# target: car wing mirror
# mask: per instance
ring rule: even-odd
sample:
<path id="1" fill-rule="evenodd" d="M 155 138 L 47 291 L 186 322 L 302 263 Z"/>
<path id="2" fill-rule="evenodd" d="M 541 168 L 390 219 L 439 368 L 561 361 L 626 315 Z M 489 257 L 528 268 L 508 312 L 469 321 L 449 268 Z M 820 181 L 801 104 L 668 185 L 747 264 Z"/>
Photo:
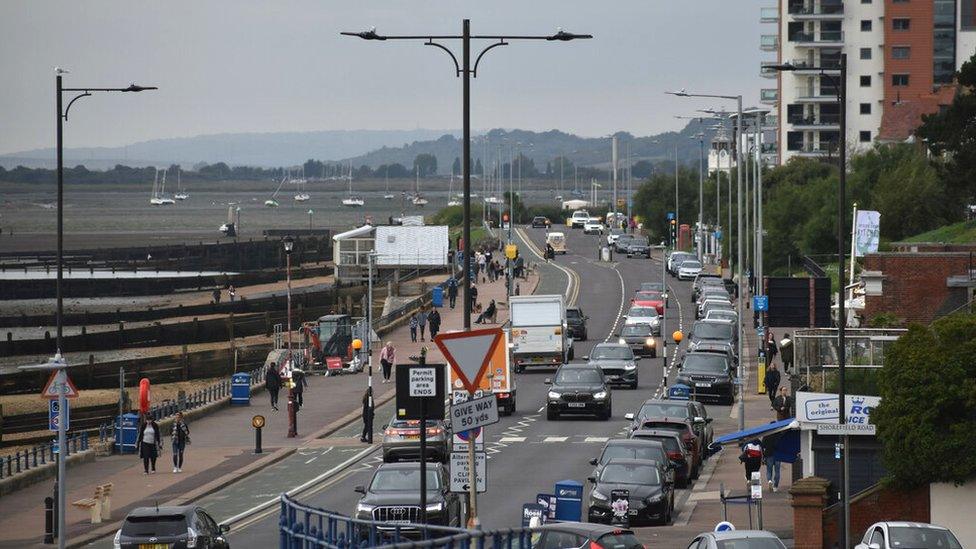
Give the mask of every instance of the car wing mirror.
<path id="1" fill-rule="evenodd" d="M 633 413 L 627 413 L 624 415 L 624 419 L 628 421 L 633 421 L 635 417 L 635 414 Z"/>
<path id="2" fill-rule="evenodd" d="M 588 482 L 592 483 L 596 483 L 596 478 L 597 477 L 591 476 L 587 478 Z"/>
<path id="3" fill-rule="evenodd" d="M 693 420 L 696 423 L 705 423 L 705 419 L 701 417 L 694 417 Z"/>
<path id="4" fill-rule="evenodd" d="M 361 485 L 357 485 L 354 489 L 354 492 L 359 493 L 365 495 L 366 493 L 365 487 Z"/>
<path id="5" fill-rule="evenodd" d="M 221 534 L 225 534 L 229 532 L 230 530 L 230 526 L 226 524 L 220 524 L 219 529 Z"/>
<path id="6" fill-rule="evenodd" d="M 595 458 L 593 458 L 589 460 L 589 464 L 593 466 L 596 466 L 597 464 L 597 459 Z"/>
<path id="7" fill-rule="evenodd" d="M 583 355 L 582 359 L 588 361 L 590 356 L 588 355 Z"/>
<path id="8" fill-rule="evenodd" d="M 544 380 L 544 384 L 547 385 L 552 385 L 552 380 L 551 378 L 547 378 Z"/>

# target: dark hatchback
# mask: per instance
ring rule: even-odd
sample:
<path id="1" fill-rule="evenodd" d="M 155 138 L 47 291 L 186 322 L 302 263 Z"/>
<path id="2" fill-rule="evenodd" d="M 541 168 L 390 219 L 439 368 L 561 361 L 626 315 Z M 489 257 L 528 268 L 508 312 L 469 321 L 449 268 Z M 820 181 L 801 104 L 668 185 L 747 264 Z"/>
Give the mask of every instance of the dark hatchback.
<path id="1" fill-rule="evenodd" d="M 575 340 L 585 341 L 588 337 L 586 322 L 589 317 L 585 315 L 581 309 L 577 307 L 566 308 L 567 334 Z"/>
<path id="2" fill-rule="evenodd" d="M 693 351 L 685 354 L 679 368 L 677 383 L 682 383 L 691 388 L 691 396 L 696 400 L 711 398 L 725 404 L 732 404 L 735 397 L 734 383 L 730 370 L 730 365 L 726 356 L 717 353 Z"/>
<path id="3" fill-rule="evenodd" d="M 699 320 L 694 323 L 690 334 L 689 349 L 693 350 L 702 343 L 712 343 L 727 344 L 734 347 L 737 337 L 735 324 L 725 321 L 705 321 Z"/>
<path id="4" fill-rule="evenodd" d="M 648 356 L 654 359 L 657 355 L 657 350 L 656 341 L 652 327 L 648 324 L 633 324 L 629 325 L 625 325 L 621 328 L 619 336 L 619 343 L 628 345 L 635 355 Z"/>
<path id="5" fill-rule="evenodd" d="M 595 467 L 590 476 L 598 477 L 604 466 L 613 459 L 637 459 L 655 461 L 662 465 L 665 473 L 665 479 L 674 482 L 674 467 L 669 458 L 663 444 L 659 441 L 638 439 L 611 439 L 605 445 L 599 457 L 591 459 L 589 463 Z"/>
<path id="6" fill-rule="evenodd" d="M 531 228 L 549 228 L 551 224 L 550 220 L 543 216 L 534 216 L 531 222 Z"/>
<path id="7" fill-rule="evenodd" d="M 648 429 L 635 431 L 630 435 L 632 439 L 656 441 L 662 444 L 673 467 L 676 485 L 683 488 L 688 486 L 692 477 L 691 473 L 692 469 L 690 453 L 683 446 L 680 435 L 673 431 Z"/>
<path id="8" fill-rule="evenodd" d="M 612 492 L 618 490 L 628 490 L 628 516 L 630 524 L 667 524 L 671 522 L 673 506 L 673 484 L 666 480 L 662 467 L 657 461 L 630 459 L 613 459 L 605 466 L 598 477 L 592 477 L 588 479 L 593 485 L 590 494 L 588 509 L 588 521 L 593 522 L 609 523 L 613 520 L 612 501 Z"/>
<path id="9" fill-rule="evenodd" d="M 357 486 L 355 491 L 363 495 L 357 504 L 355 518 L 362 520 L 378 521 L 385 524 L 377 527 L 380 532 L 392 535 L 399 526 L 401 535 L 416 535 L 420 533 L 417 528 L 403 528 L 407 524 L 418 524 L 420 520 L 420 470 L 417 463 L 384 463 L 379 466 L 367 487 Z M 427 500 L 426 505 L 427 524 L 457 527 L 461 524 L 461 506 L 458 494 L 449 491 L 448 469 L 440 463 L 428 463 L 426 473 Z M 361 531 L 361 536 L 365 536 L 367 532 Z"/>
<path id="10" fill-rule="evenodd" d="M 608 420 L 612 415 L 611 391 L 600 368 L 589 365 L 575 364 L 567 364 L 560 367 L 552 380 L 546 379 L 548 389 L 546 411 L 548 420 L 556 420 L 566 414 L 577 414 L 594 415 L 603 420 Z"/>
<path id="11" fill-rule="evenodd" d="M 202 507 L 190 506 L 138 507 L 129 512 L 115 536 L 114 545 L 121 549 L 143 549 L 150 548 L 185 549 L 195 548 L 226 549 L 230 547 L 223 535 L 230 530 L 227 525 L 219 525 Z"/>

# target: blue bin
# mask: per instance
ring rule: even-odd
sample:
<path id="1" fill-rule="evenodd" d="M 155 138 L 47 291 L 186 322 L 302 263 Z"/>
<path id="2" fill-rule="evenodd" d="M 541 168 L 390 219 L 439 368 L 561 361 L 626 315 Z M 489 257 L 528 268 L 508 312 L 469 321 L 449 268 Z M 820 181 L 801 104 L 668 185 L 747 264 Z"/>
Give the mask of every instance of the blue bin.
<path id="1" fill-rule="evenodd" d="M 250 406 L 250 383 L 251 377 L 249 373 L 241 372 L 233 375 L 231 382 L 231 405 L 246 406 Z"/>
<path id="2" fill-rule="evenodd" d="M 139 415 L 135 413 L 126 413 L 120 417 L 116 416 L 114 425 L 115 431 L 115 450 L 119 453 L 136 453 L 138 450 L 137 446 L 139 423 L 140 425 Z"/>
<path id="3" fill-rule="evenodd" d="M 583 487 L 582 483 L 572 480 L 559 481 L 555 484 L 556 506 L 556 520 L 561 521 L 572 521 L 577 522 L 581 521 L 582 513 L 582 501 Z"/>
<path id="4" fill-rule="evenodd" d="M 439 308 L 443 306 L 444 290 L 441 286 L 435 286 L 432 291 L 432 305 Z"/>

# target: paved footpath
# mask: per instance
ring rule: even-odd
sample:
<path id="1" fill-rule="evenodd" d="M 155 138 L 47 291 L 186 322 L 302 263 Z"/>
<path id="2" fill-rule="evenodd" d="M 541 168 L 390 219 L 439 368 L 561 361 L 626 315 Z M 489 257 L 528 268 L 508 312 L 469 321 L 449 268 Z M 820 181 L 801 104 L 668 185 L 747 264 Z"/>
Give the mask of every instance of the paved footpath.
<path id="1" fill-rule="evenodd" d="M 70 546 L 88 546 L 92 540 L 115 533 L 120 519 L 135 506 L 199 501 L 214 512 L 216 520 L 224 521 L 241 512 L 252 510 L 301 484 L 338 471 L 347 461 L 375 450 L 359 442 L 361 401 L 367 381 L 366 375 L 346 375 L 335 377 L 311 376 L 298 421 L 300 438 L 287 439 L 286 390 L 281 393 L 280 412 L 272 411 L 265 391 L 255 393 L 251 406 L 226 408 L 190 423 L 192 444 L 188 447 L 182 474 L 173 474 L 169 439 L 157 464 L 157 474 L 144 476 L 141 461 L 135 455 L 114 455 L 68 469 L 67 520 Z M 0 516 L 0 548 L 38 546 L 44 532 L 43 499 L 52 493 L 54 481 L 45 481 L 1 498 L 4 511 Z M 112 520 L 94 526 L 87 523 L 87 512 L 71 506 L 70 502 L 92 496 L 95 485 L 113 482 Z M 383 337 L 394 343 L 400 363 L 419 353 L 422 344 L 428 347 L 428 361 L 444 361 L 433 342 L 410 342 L 409 330 L 404 324 Z M 376 415 L 377 429 L 392 416 L 393 385 L 382 384 L 378 366 L 374 375 L 378 407 Z M 505 322 L 508 312 L 503 281 L 478 284 L 479 300 L 485 304 L 494 298 L 499 304 L 498 322 Z M 249 422 L 256 413 L 268 418 L 263 438 L 264 454 L 253 454 L 254 434 Z M 442 331 L 461 329 L 463 313 L 459 296 L 457 309 L 441 308 Z M 522 293 L 530 293 L 537 281 L 537 274 L 522 282 Z M 110 537 L 94 545 L 111 547 Z"/>

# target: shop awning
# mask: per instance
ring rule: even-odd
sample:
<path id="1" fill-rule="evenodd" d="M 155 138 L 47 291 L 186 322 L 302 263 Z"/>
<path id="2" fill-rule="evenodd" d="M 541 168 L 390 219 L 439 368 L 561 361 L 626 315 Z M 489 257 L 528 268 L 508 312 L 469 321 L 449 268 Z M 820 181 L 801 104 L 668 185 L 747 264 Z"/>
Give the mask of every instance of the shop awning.
<path id="1" fill-rule="evenodd" d="M 738 446 L 742 443 L 755 439 L 762 440 L 777 434 L 776 441 L 776 454 L 779 461 L 791 463 L 795 460 L 796 455 L 799 451 L 799 423 L 794 417 L 784 420 L 776 421 L 717 437 L 709 447 L 709 451 L 716 452 L 721 450 L 723 446 L 734 445 Z"/>

